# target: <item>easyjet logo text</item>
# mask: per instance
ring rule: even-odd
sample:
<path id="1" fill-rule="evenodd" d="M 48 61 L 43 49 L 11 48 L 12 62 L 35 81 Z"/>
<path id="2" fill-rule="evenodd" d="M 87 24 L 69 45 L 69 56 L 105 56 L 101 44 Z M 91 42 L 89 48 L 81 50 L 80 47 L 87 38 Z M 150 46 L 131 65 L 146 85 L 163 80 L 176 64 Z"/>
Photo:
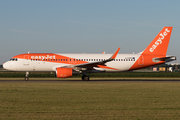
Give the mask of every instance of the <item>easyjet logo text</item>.
<path id="1" fill-rule="evenodd" d="M 167 36 L 170 31 L 170 29 L 169 31 L 167 27 L 163 33 L 160 33 L 159 37 L 152 46 L 149 50 L 151 52 L 153 52 L 161 43 L 162 45 L 163 39 L 164 41 L 165 36 Z"/>
<path id="2" fill-rule="evenodd" d="M 56 59 L 56 56 L 55 55 L 51 56 L 49 55 L 45 55 L 47 56 L 31 56 L 31 59 Z"/>

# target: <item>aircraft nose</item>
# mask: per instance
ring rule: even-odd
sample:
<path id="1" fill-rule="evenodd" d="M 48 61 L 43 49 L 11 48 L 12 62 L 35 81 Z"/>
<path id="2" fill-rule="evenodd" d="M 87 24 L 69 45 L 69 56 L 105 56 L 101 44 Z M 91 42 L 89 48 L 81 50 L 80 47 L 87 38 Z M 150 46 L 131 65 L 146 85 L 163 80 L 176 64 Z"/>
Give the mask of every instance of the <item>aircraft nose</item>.
<path id="1" fill-rule="evenodd" d="M 7 68 L 7 64 L 5 63 L 3 63 L 3 68 L 6 69 Z"/>
<path id="2" fill-rule="evenodd" d="M 8 62 L 5 62 L 3 65 L 4 70 L 5 69 L 9 69 L 10 65 Z"/>

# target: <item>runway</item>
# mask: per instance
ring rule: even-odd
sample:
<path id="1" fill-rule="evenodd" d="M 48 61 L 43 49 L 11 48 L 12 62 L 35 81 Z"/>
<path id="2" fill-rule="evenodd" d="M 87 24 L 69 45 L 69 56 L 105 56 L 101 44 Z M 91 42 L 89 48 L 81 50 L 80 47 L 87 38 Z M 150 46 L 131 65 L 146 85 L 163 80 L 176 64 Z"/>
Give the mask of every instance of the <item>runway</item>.
<path id="1" fill-rule="evenodd" d="M 76 83 L 79 82 L 77 83 L 86 82 L 180 82 L 180 78 L 92 78 L 88 81 L 83 81 L 79 78 L 68 78 L 64 79 L 52 78 L 29 78 L 29 81 L 25 81 L 24 78 L 0 78 L 0 83 L 35 83 L 33 82 L 37 83 L 41 83 L 46 82 L 52 83 L 56 82 L 57 83 L 72 82 Z"/>

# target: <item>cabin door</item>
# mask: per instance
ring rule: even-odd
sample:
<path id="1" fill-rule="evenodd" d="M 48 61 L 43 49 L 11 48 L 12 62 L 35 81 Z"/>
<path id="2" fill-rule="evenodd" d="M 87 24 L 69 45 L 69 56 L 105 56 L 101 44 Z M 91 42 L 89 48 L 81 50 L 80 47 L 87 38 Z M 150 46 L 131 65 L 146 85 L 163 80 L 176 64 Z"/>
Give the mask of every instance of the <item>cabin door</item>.
<path id="1" fill-rule="evenodd" d="M 29 65 L 29 56 L 28 55 L 24 55 L 24 58 L 23 65 Z"/>

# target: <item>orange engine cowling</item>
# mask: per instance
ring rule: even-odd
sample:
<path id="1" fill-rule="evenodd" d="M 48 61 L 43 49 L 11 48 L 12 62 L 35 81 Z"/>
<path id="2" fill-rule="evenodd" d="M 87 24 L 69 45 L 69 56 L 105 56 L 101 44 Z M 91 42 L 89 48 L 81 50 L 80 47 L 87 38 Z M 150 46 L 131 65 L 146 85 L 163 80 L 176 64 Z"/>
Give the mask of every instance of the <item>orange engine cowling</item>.
<path id="1" fill-rule="evenodd" d="M 74 74 L 71 73 L 73 73 L 72 68 L 56 68 L 56 77 L 59 78 L 65 78 L 70 77 Z"/>

